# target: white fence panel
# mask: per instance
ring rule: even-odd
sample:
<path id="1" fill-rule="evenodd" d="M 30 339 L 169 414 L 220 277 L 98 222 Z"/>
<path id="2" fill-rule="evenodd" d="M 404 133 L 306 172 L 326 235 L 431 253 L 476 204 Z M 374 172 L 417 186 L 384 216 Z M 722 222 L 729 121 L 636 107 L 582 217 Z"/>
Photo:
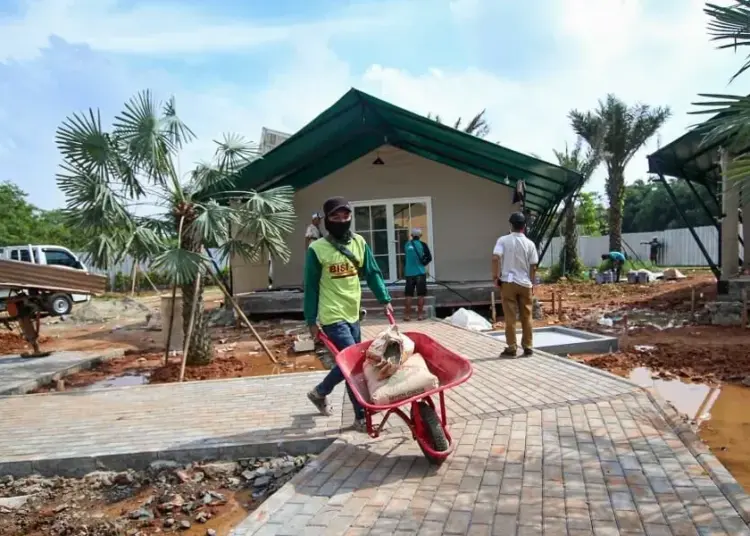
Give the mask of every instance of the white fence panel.
<path id="1" fill-rule="evenodd" d="M 645 244 L 655 237 L 664 244 L 659 254 L 659 264 L 665 266 L 709 266 L 693 236 L 687 228 L 682 228 L 656 232 L 634 233 L 627 233 L 623 235 L 623 247 L 627 256 L 634 260 L 640 259 L 645 261 L 649 259 L 649 246 Z M 609 236 L 580 236 L 578 242 L 578 253 L 584 265 L 588 267 L 593 267 L 601 264 L 601 255 L 607 253 L 609 248 Z M 703 226 L 694 229 L 711 257 L 718 264 L 719 245 L 717 229 L 713 226 Z M 545 255 L 540 264 L 544 267 L 548 267 L 558 262 L 563 243 L 563 237 L 554 237 L 551 242 Z"/>
<path id="2" fill-rule="evenodd" d="M 76 254 L 86 266 L 90 272 L 107 276 L 111 284 L 114 284 L 114 280 L 117 273 L 127 274 L 128 275 L 132 273 L 133 265 L 133 259 L 129 256 L 125 257 L 120 264 L 108 271 L 95 268 L 91 266 L 90 259 L 86 253 L 76 253 Z M 222 271 L 228 266 L 228 261 L 221 260 L 216 250 L 210 250 L 211 254 Z M 148 262 L 140 263 L 139 270 L 149 270 L 150 263 Z"/>

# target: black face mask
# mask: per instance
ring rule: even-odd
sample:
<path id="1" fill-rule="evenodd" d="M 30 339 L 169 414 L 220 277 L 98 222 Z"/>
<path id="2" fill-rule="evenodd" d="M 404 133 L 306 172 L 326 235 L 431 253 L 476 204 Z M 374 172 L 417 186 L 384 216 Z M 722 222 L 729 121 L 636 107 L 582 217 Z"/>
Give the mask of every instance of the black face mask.
<path id="1" fill-rule="evenodd" d="M 344 241 L 350 237 L 351 220 L 343 222 L 334 222 L 327 219 L 324 221 L 326 229 L 330 234 L 333 238 L 339 241 Z"/>

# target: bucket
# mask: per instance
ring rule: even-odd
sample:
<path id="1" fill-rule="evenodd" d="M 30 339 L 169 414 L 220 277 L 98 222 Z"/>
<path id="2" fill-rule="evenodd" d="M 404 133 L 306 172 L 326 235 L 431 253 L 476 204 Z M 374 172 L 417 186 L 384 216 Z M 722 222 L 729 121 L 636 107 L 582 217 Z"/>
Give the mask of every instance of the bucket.
<path id="1" fill-rule="evenodd" d="M 183 309 L 182 296 L 178 294 L 175 299 L 174 312 L 174 319 L 172 329 L 172 336 L 170 342 L 170 351 L 182 351 L 183 347 Z M 166 349 L 170 318 L 173 308 L 171 295 L 162 295 L 161 298 L 160 310 L 162 326 L 161 332 L 162 334 L 162 344 Z"/>

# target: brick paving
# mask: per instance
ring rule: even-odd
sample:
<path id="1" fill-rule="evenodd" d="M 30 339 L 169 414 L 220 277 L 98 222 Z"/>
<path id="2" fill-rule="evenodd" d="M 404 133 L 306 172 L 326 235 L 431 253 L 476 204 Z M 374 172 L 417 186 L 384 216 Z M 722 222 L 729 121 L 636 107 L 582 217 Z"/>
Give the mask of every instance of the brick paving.
<path id="1" fill-rule="evenodd" d="M 473 379 L 448 394 L 448 410 L 457 449 L 441 468 L 429 467 L 412 438 L 396 427 L 375 441 L 345 430 L 352 416 L 341 385 L 333 397 L 339 411 L 332 417 L 317 416 L 304 395 L 324 374 L 313 373 L 0 398 L 0 474 L 11 472 L 91 470 L 139 458 L 143 463 L 155 458 L 194 459 L 202 452 L 231 456 L 240 448 L 245 455 L 261 455 L 269 449 L 290 450 L 291 445 L 318 451 L 333 442 L 314 463 L 263 504 L 234 531 L 234 536 L 277 534 L 398 534 L 498 534 L 507 535 L 711 534 L 750 535 L 747 525 L 748 497 L 710 453 L 694 453 L 666 419 L 666 414 L 640 389 L 627 382 L 561 359 L 542 356 L 518 359 L 498 359 L 504 345 L 497 340 L 440 323 L 424 322 L 404 326 L 406 330 L 419 329 L 473 361 Z M 372 338 L 383 325 L 366 325 L 363 336 Z"/>
<path id="2" fill-rule="evenodd" d="M 62 351 L 43 358 L 25 358 L 18 355 L 0 356 L 0 395 L 25 394 L 45 384 L 64 376 L 92 366 L 95 362 L 121 356 L 123 351 L 103 352 L 76 352 Z"/>
<path id="3" fill-rule="evenodd" d="M 412 438 L 389 433 L 377 441 L 346 433 L 322 454 L 316 462 L 278 492 L 235 529 L 232 536 L 267 535 L 436 535 L 447 534 L 480 535 L 750 535 L 746 521 L 722 489 L 736 484 L 724 469 L 726 482 L 716 482 L 666 420 L 665 415 L 645 392 L 625 382 L 561 360 L 543 357 L 514 360 L 491 359 L 504 347 L 491 339 L 443 325 L 426 324 L 418 328 L 471 359 L 476 370 L 471 381 L 452 392 L 449 409 L 453 414 L 451 431 L 458 445 L 455 452 L 439 469 L 428 465 Z M 735 500 L 746 501 L 747 495 L 733 488 Z M 721 465 L 711 456 L 710 464 L 721 474 Z M 365 336 L 372 336 L 379 327 L 367 327 Z"/>
<path id="4" fill-rule="evenodd" d="M 301 374 L 117 388 L 80 392 L 76 391 L 0 398 L 0 474 L 26 472 L 25 464 L 33 464 L 32 469 L 44 471 L 81 472 L 112 456 L 134 453 L 152 453 L 154 457 L 169 457 L 181 451 L 188 457 L 206 450 L 257 445 L 260 450 L 244 449 L 247 455 L 261 455 L 262 446 L 296 442 L 313 444 L 315 440 L 332 440 L 341 433 L 341 414 L 325 417 L 317 414 L 304 395 L 325 376 L 321 372 Z M 340 385 L 337 398 L 341 400 L 344 387 Z"/>

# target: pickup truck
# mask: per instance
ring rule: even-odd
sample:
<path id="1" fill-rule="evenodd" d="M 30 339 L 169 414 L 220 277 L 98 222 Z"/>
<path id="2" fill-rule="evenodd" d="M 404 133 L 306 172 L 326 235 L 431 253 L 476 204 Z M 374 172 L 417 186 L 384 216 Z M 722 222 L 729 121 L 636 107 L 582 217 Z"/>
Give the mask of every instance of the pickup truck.
<path id="1" fill-rule="evenodd" d="M 22 245 L 20 246 L 6 246 L 0 247 L 0 259 L 32 263 L 38 265 L 59 266 L 81 271 L 88 272 L 86 267 L 75 254 L 65 247 L 54 245 Z M 65 292 L 57 292 L 49 296 L 46 305 L 47 312 L 54 315 L 66 315 L 70 313 L 74 303 L 82 303 L 90 300 L 90 295 Z M 0 288 L 0 312 L 5 310 L 10 291 L 6 288 Z"/>

